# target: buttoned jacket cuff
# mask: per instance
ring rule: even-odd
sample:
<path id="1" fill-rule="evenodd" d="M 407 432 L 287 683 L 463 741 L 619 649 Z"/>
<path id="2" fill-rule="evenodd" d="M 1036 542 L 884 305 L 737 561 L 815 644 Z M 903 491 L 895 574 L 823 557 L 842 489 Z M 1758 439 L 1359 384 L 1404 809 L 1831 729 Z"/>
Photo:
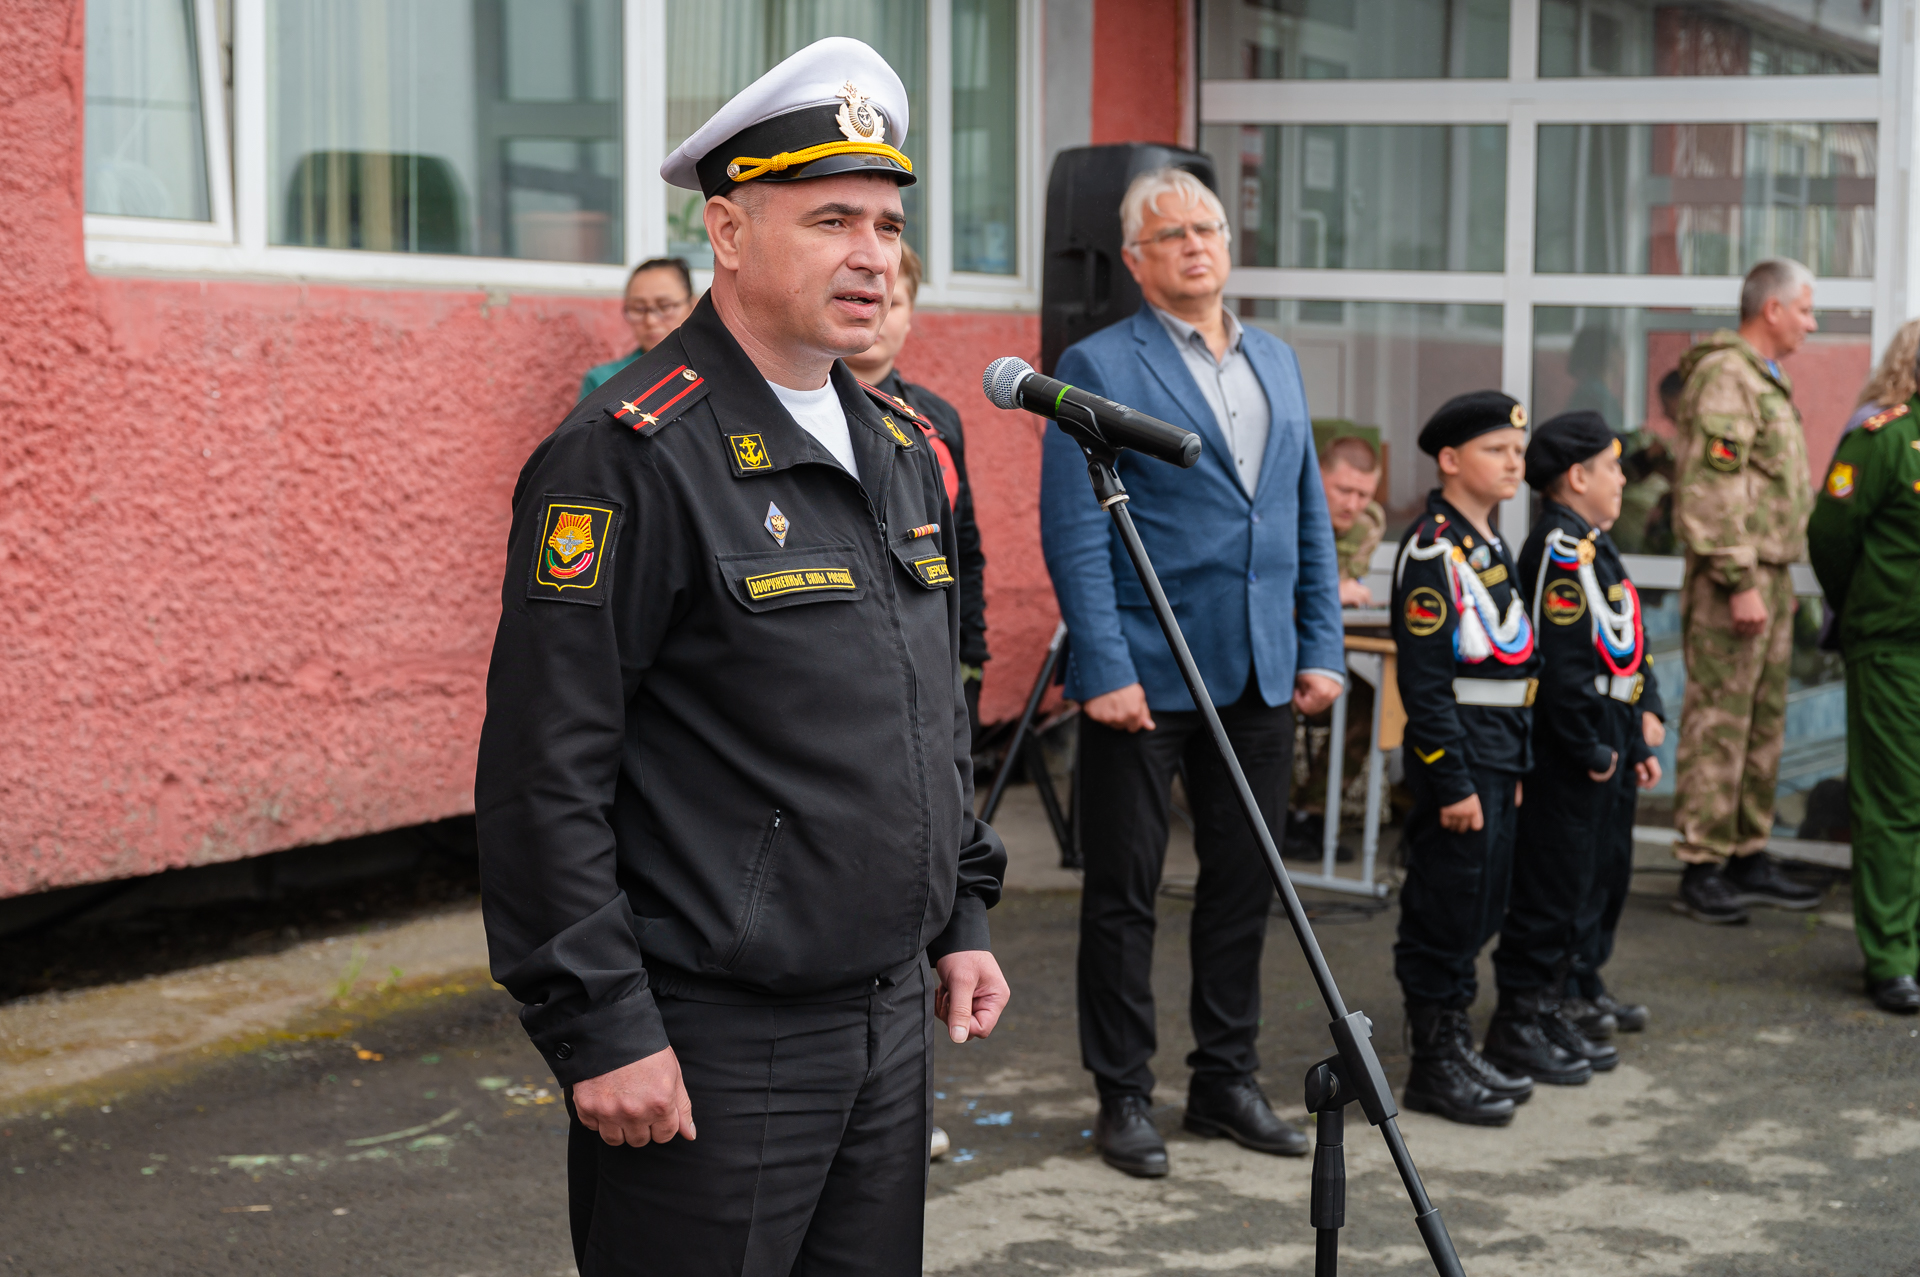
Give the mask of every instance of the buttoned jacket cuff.
<path id="1" fill-rule="evenodd" d="M 946 928 L 927 948 L 929 960 L 935 961 L 952 953 L 968 951 L 990 951 L 991 946 L 986 903 L 976 896 L 962 895 L 956 899 Z"/>
<path id="2" fill-rule="evenodd" d="M 651 989 L 643 989 L 638 993 L 590 1011 L 562 1024 L 529 1035 L 557 1081 L 567 1087 L 615 1070 L 664 1050 L 670 1044 Z"/>

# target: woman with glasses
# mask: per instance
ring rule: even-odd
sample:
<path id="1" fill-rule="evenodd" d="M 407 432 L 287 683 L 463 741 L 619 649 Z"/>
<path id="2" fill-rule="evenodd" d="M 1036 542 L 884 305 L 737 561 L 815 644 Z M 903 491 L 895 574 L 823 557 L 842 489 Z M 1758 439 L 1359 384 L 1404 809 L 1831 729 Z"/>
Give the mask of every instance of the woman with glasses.
<path id="1" fill-rule="evenodd" d="M 624 294 L 623 313 L 637 344 L 631 353 L 592 367 L 583 377 L 579 398 L 587 396 L 678 327 L 690 313 L 695 301 L 689 265 L 682 257 L 648 259 L 636 267 L 630 276 Z"/>

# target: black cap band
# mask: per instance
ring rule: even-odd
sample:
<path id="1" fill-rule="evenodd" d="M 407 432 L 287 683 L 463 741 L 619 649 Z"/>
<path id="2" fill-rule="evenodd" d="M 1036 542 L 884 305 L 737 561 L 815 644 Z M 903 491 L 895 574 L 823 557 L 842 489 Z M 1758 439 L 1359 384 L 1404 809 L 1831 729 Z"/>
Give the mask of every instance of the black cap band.
<path id="1" fill-rule="evenodd" d="M 850 144 L 838 122 L 844 106 L 836 103 L 801 108 L 752 125 L 712 149 L 695 166 L 704 193 L 711 198 L 746 184 L 735 180 L 729 169 L 742 159 L 769 160 L 830 144 Z M 916 182 L 912 171 L 890 155 L 876 150 L 835 154 L 754 176 L 752 182 L 786 182 L 853 172 L 871 172 L 892 178 L 902 187 Z M 876 139 L 875 147 L 886 145 Z"/>

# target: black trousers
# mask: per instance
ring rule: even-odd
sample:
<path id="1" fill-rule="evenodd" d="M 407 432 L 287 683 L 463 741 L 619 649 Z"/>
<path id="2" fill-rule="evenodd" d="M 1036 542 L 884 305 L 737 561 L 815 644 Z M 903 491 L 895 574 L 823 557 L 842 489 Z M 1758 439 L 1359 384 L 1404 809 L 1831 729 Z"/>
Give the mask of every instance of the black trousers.
<path id="1" fill-rule="evenodd" d="M 1638 788 L 1630 768 L 1609 783 L 1612 793 L 1608 812 L 1600 833 L 1598 859 L 1593 887 L 1576 914 L 1569 993 L 1593 999 L 1607 990 L 1600 972 L 1612 955 L 1617 927 L 1627 898 L 1632 875 L 1633 829 L 1637 815 Z"/>
<path id="2" fill-rule="evenodd" d="M 1077 971 L 1080 1039 L 1084 1066 L 1094 1074 L 1100 1096 L 1150 1095 L 1155 1081 L 1149 1064 L 1157 1045 L 1151 974 L 1156 899 L 1164 866 L 1172 778 L 1183 763 L 1200 868 L 1191 923 L 1191 1023 L 1197 1046 L 1186 1061 L 1196 1074 L 1251 1075 L 1259 1068 L 1255 1042 L 1260 1017 L 1259 966 L 1273 889 L 1258 843 L 1238 806 L 1231 778 L 1199 711 L 1155 712 L 1155 731 L 1119 732 L 1080 717 L 1082 848 L 1085 865 Z M 1240 702 L 1219 712 L 1269 827 L 1278 829 L 1289 786 L 1293 736 L 1292 706 L 1267 707 L 1252 679 Z"/>
<path id="3" fill-rule="evenodd" d="M 660 997 L 658 1002 L 689 1091 L 698 1138 L 632 1148 L 612 1147 L 574 1120 L 568 1148 L 570 1215 L 577 1264 L 582 1277 L 720 1277 L 840 1277 L 845 1274 L 904 1277 L 922 1272 L 924 1207 L 930 1125 L 933 980 L 922 958 L 856 999 L 821 1004 L 738 1006 Z"/>
<path id="4" fill-rule="evenodd" d="M 1515 774 L 1475 768 L 1472 777 L 1483 808 L 1483 828 L 1463 833 L 1448 832 L 1440 823 L 1441 802 L 1428 769 L 1409 748 L 1405 752 L 1407 776 L 1415 803 L 1404 830 L 1408 874 L 1402 887 L 1398 936 L 1394 949 L 1394 970 L 1408 1005 L 1433 1005 L 1462 1010 L 1470 1007 L 1477 993 L 1475 963 L 1480 950 L 1499 930 L 1507 908 L 1516 830 Z M 1527 807 L 1535 801 L 1528 792 Z"/>

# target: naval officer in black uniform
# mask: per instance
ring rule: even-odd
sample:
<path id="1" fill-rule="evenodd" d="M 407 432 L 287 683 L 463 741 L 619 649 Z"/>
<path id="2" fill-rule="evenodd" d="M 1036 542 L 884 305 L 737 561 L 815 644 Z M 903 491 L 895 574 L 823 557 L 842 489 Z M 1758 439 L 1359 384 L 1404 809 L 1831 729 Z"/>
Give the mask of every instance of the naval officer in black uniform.
<path id="1" fill-rule="evenodd" d="M 683 326 L 581 403 L 529 459 L 519 479 L 476 783 L 486 918 L 494 976 L 523 1004 L 522 1022 L 570 1099 L 569 1185 L 575 1254 L 582 1274 L 916 1274 L 921 1270 L 933 1013 L 956 1041 L 990 1033 L 1009 993 L 988 946 L 986 911 L 998 898 L 1005 851 L 973 813 L 967 715 L 960 684 L 952 513 L 936 461 L 911 411 L 860 385 L 838 361 L 874 340 L 899 267 L 908 97 L 896 74 L 864 43 L 836 37 L 802 50 L 742 92 L 666 161 L 664 179 L 702 190 L 716 267 L 711 291 Z"/>

